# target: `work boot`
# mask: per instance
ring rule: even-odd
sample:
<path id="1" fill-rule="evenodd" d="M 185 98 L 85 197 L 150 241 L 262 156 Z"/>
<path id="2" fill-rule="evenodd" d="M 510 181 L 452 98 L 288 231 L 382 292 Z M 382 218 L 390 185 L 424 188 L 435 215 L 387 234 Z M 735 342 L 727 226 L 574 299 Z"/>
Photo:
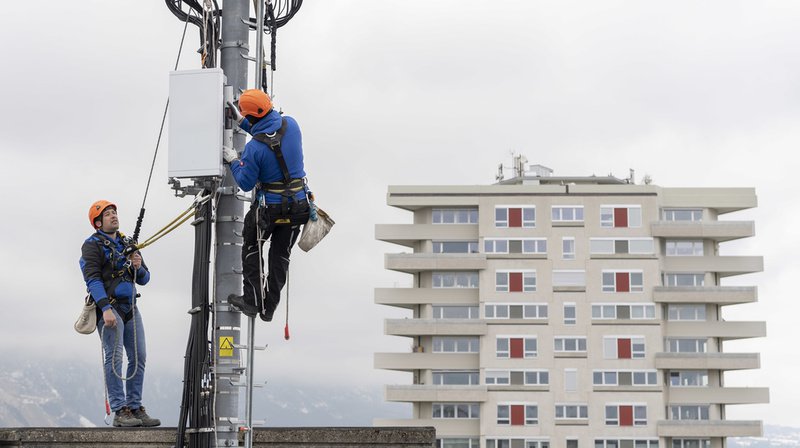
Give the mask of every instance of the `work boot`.
<path id="1" fill-rule="evenodd" d="M 278 303 L 266 302 L 264 304 L 264 309 L 259 309 L 259 316 L 262 321 L 269 322 L 273 320 L 274 313 L 277 307 Z"/>
<path id="2" fill-rule="evenodd" d="M 115 412 L 115 416 L 113 422 L 113 427 L 137 427 L 142 425 L 142 420 L 134 416 L 129 407 L 125 406 Z"/>
<path id="3" fill-rule="evenodd" d="M 147 414 L 147 413 L 143 405 L 140 408 L 132 410 L 133 416 L 141 421 L 141 426 L 146 427 L 151 427 L 160 426 L 161 423 L 159 419 L 153 418 Z"/>
<path id="4" fill-rule="evenodd" d="M 249 317 L 255 317 L 255 315 L 259 313 L 259 309 L 255 305 L 251 305 L 245 302 L 244 296 L 238 296 L 234 294 L 230 294 L 228 297 L 228 303 L 232 306 L 240 311 Z"/>

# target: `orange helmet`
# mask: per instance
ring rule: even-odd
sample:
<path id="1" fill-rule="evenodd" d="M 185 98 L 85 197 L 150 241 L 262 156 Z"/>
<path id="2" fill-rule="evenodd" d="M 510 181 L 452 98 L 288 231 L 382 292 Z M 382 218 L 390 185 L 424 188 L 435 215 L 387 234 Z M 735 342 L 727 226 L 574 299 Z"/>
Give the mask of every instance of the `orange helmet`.
<path id="1" fill-rule="evenodd" d="M 91 205 L 89 211 L 88 215 L 90 223 L 93 228 L 97 229 L 95 222 L 102 214 L 107 207 L 113 207 L 116 211 L 117 207 L 115 204 L 105 200 L 98 200 Z"/>
<path id="2" fill-rule="evenodd" d="M 265 116 L 272 108 L 272 104 L 268 95 L 259 89 L 249 89 L 242 93 L 239 99 L 239 105 L 240 111 L 243 116 L 252 116 L 260 118 Z"/>

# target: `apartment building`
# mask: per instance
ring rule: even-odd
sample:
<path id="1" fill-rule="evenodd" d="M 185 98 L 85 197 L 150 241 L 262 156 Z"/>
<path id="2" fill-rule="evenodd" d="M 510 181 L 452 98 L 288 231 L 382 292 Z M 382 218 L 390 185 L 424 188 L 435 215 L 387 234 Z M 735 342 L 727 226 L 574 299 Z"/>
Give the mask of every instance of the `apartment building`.
<path id="1" fill-rule="evenodd" d="M 407 353 L 375 353 L 375 368 L 412 372 L 413 384 L 386 385 L 386 400 L 413 403 L 412 419 L 374 421 L 379 426 L 435 426 L 440 448 L 656 448 L 723 448 L 727 437 L 762 435 L 762 421 L 733 421 L 726 418 L 726 406 L 769 402 L 768 388 L 726 387 L 726 371 L 760 368 L 759 353 L 732 353 L 724 350 L 725 341 L 766 336 L 765 322 L 723 321 L 722 307 L 757 301 L 757 287 L 726 286 L 724 278 L 763 270 L 762 256 L 720 256 L 718 247 L 725 242 L 754 235 L 754 222 L 722 219 L 726 214 L 757 206 L 753 188 L 665 188 L 612 177 L 556 177 L 546 167 L 536 166 L 512 179 L 487 186 L 389 186 L 387 204 L 411 212 L 413 224 L 377 224 L 376 239 L 405 247 L 403 253 L 386 253 L 385 268 L 413 276 L 413 288 L 376 288 L 375 303 L 409 309 L 409 318 L 385 320 L 385 334 L 410 338 Z"/>

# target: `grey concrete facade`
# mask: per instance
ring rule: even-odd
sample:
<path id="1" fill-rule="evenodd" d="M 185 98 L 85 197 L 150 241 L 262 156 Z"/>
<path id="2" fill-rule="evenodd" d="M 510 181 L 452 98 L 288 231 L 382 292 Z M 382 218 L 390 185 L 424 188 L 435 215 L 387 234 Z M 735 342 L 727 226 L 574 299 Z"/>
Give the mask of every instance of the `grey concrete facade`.
<path id="1" fill-rule="evenodd" d="M 413 403 L 412 419 L 375 419 L 375 425 L 431 425 L 437 428 L 437 443 L 443 448 L 658 447 L 681 448 L 723 448 L 727 437 L 761 435 L 761 421 L 729 421 L 725 416 L 726 406 L 769 402 L 768 388 L 725 387 L 725 371 L 760 368 L 758 353 L 727 353 L 724 341 L 766 336 L 766 323 L 723 321 L 721 307 L 757 301 L 757 287 L 725 286 L 725 278 L 764 270 L 762 257 L 754 255 L 719 256 L 720 244 L 756 234 L 753 221 L 724 220 L 725 214 L 757 206 L 753 188 L 664 188 L 653 185 L 636 185 L 616 178 L 529 176 L 484 186 L 389 186 L 387 204 L 411 212 L 412 224 L 377 224 L 376 239 L 398 245 L 405 252 L 385 254 L 385 268 L 413 276 L 412 288 L 376 288 L 375 303 L 411 310 L 408 319 L 386 319 L 385 334 L 410 338 L 408 353 L 375 353 L 375 368 L 412 372 L 414 384 L 385 386 L 386 400 Z"/>

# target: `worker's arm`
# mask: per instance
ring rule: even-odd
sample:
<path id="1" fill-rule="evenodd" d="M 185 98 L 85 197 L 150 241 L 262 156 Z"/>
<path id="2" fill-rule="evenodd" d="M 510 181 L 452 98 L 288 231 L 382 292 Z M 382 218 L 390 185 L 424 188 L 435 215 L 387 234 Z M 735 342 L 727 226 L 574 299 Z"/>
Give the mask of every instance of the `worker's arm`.
<path id="1" fill-rule="evenodd" d="M 248 191 L 252 190 L 258 181 L 259 173 L 259 162 L 256 158 L 256 154 L 258 149 L 258 143 L 252 139 L 246 146 L 242 154 L 241 159 L 238 163 L 234 162 L 229 165 L 234 178 L 240 189 L 244 191 Z"/>
<path id="2" fill-rule="evenodd" d="M 99 308 L 105 312 L 111 308 L 102 278 L 102 264 L 104 260 L 104 255 L 102 249 L 98 247 L 98 243 L 91 241 L 85 241 L 81 249 L 82 253 L 80 261 L 80 265 L 83 276 L 89 292 Z"/>
<path id="3" fill-rule="evenodd" d="M 131 262 L 136 274 L 136 283 L 140 285 L 145 285 L 149 282 L 150 278 L 150 273 L 145 264 L 142 258 L 140 253 L 138 251 L 131 254 Z"/>

